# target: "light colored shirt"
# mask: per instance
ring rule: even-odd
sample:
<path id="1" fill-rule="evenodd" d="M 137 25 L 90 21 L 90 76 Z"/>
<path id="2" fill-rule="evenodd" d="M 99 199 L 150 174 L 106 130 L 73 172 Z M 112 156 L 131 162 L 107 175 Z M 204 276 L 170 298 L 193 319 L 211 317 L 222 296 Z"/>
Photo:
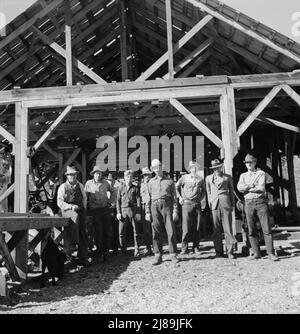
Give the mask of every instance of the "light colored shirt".
<path id="1" fill-rule="evenodd" d="M 64 211 L 71 210 L 74 204 L 72 204 L 68 203 L 68 195 L 66 189 L 66 184 L 72 188 L 75 189 L 76 185 L 79 184 L 80 190 L 82 194 L 83 200 L 82 198 L 83 203 L 83 206 L 86 210 L 87 204 L 87 199 L 86 194 L 85 194 L 83 185 L 79 182 L 78 181 L 73 185 L 71 185 L 67 180 L 65 183 L 61 184 L 58 190 L 57 199 L 57 204 L 60 209 Z"/>
<path id="2" fill-rule="evenodd" d="M 266 198 L 266 177 L 265 172 L 259 169 L 255 170 L 254 172 L 248 171 L 240 175 L 240 177 L 239 181 L 237 185 L 237 189 L 241 192 L 245 194 L 244 195 L 245 200 L 249 200 L 258 198 L 262 197 Z M 249 185 L 250 185 L 254 184 L 254 188 L 248 189 Z"/>
<path id="3" fill-rule="evenodd" d="M 202 178 L 198 175 L 186 174 L 181 177 L 176 184 L 176 189 L 178 193 L 182 198 L 184 200 L 188 200 L 200 203 L 203 198 L 204 198 L 205 194 L 205 183 L 203 178 Z"/>
<path id="4" fill-rule="evenodd" d="M 85 185 L 84 191 L 86 192 L 88 204 L 89 209 L 93 209 L 102 208 L 110 205 L 110 201 L 108 197 L 108 191 L 111 195 L 114 191 L 114 190 L 109 183 L 105 180 L 96 183 L 94 179 L 90 180 L 88 180 Z"/>
<path id="5" fill-rule="evenodd" d="M 150 205 L 154 200 L 171 198 L 170 199 L 172 200 L 173 204 L 173 208 L 176 212 L 178 208 L 177 199 L 177 195 L 175 185 L 173 180 L 168 178 L 164 176 L 162 177 L 156 176 L 150 180 L 148 184 L 149 200 L 147 204 L 146 202 L 146 212 L 150 214 Z"/>
<path id="6" fill-rule="evenodd" d="M 150 180 L 146 182 L 144 181 L 142 181 L 140 185 L 140 190 L 141 200 L 142 204 L 147 204 L 145 203 L 149 202 L 150 198 L 148 189 L 148 185 Z"/>

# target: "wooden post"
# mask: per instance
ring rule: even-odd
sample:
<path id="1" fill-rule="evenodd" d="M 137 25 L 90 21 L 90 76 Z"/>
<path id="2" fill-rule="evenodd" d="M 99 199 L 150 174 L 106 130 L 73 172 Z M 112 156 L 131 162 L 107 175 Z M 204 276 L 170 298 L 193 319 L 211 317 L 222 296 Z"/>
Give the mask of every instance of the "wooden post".
<path id="1" fill-rule="evenodd" d="M 128 79 L 128 75 L 127 50 L 127 29 L 126 10 L 124 0 L 119 0 L 120 8 L 120 20 L 121 24 L 120 25 L 120 41 L 121 61 L 122 81 L 124 81 Z"/>
<path id="2" fill-rule="evenodd" d="M 62 171 L 64 166 L 63 160 L 64 161 L 63 157 L 63 153 L 59 153 L 58 155 L 59 169 L 59 174 L 58 172 L 59 178 L 59 184 L 61 185 L 63 182 L 63 175 Z"/>
<path id="3" fill-rule="evenodd" d="M 295 133 L 285 132 L 284 135 L 286 143 L 287 153 L 286 151 L 287 157 L 287 165 L 289 181 L 289 190 L 288 194 L 289 198 L 289 205 L 288 205 L 296 221 L 298 221 L 299 217 L 297 205 L 297 198 L 295 182 L 294 159 L 294 152 L 296 140 L 296 135 Z"/>
<path id="4" fill-rule="evenodd" d="M 15 116 L 15 165 L 14 176 L 15 180 L 14 203 L 14 212 L 19 213 L 26 213 L 28 209 L 28 186 L 29 164 L 29 160 L 27 156 L 28 138 L 28 109 L 23 107 L 21 102 L 16 103 Z M 15 260 L 16 266 L 23 272 L 26 278 L 27 270 L 28 242 L 28 231 L 16 247 Z"/>
<path id="5" fill-rule="evenodd" d="M 172 17 L 171 0 L 165 0 L 166 2 L 166 11 L 167 31 L 168 51 L 168 55 L 169 75 L 169 79 L 173 79 L 174 77 L 174 67 L 173 52 L 173 48 L 172 29 Z"/>
<path id="6" fill-rule="evenodd" d="M 86 152 L 82 151 L 82 182 L 84 185 L 87 179 L 87 172 L 86 168 L 87 162 L 87 157 Z"/>
<path id="7" fill-rule="evenodd" d="M 236 124 L 236 118 L 235 103 L 234 92 L 233 88 L 226 88 L 226 94 L 223 94 L 220 99 L 220 115 L 221 125 L 222 139 L 224 150 L 223 154 L 225 159 L 224 162 L 225 168 L 225 172 L 232 175 L 233 160 L 236 155 L 238 151 L 239 145 L 239 139 L 237 135 Z"/>
<path id="8" fill-rule="evenodd" d="M 236 121 L 236 114 L 235 105 L 234 88 L 226 88 L 226 93 L 220 96 L 220 115 L 222 138 L 223 145 L 224 151 L 223 149 L 222 155 L 224 155 L 224 161 L 225 173 L 226 173 L 232 176 L 233 172 L 233 160 L 238 151 L 239 144 L 239 139 L 237 134 Z M 232 225 L 234 236 L 237 231 L 235 216 L 235 208 L 233 208 L 232 217 Z"/>
<path id="9" fill-rule="evenodd" d="M 67 86 L 72 86 L 73 82 L 72 75 L 72 46 L 71 21 L 71 17 L 70 0 L 64 0 L 65 18 L 65 33 L 66 53 L 66 76 Z"/>

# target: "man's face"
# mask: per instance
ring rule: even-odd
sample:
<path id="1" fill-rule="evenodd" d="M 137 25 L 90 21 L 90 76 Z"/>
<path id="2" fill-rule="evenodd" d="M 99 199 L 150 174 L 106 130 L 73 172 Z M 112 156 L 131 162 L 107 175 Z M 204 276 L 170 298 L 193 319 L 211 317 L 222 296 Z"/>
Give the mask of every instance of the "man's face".
<path id="1" fill-rule="evenodd" d="M 70 183 L 74 183 L 77 179 L 77 173 L 72 173 L 67 175 L 67 179 L 69 182 Z"/>
<path id="2" fill-rule="evenodd" d="M 249 161 L 245 161 L 245 164 L 248 171 L 251 171 L 255 169 L 256 165 L 256 161 L 254 160 L 247 160 Z"/>
<path id="3" fill-rule="evenodd" d="M 221 167 L 215 168 L 214 172 L 218 175 L 220 175 L 223 171 L 223 166 L 219 166 Z"/>
<path id="4" fill-rule="evenodd" d="M 192 175 L 196 175 L 196 170 L 197 172 L 196 167 L 192 167 L 191 169 L 190 167 L 190 172 Z"/>
<path id="5" fill-rule="evenodd" d="M 148 175 L 144 175 L 144 180 L 145 182 L 149 182 L 149 181 L 151 178 L 151 174 L 146 174 Z"/>
<path id="6" fill-rule="evenodd" d="M 133 175 L 131 174 L 126 174 L 124 177 L 124 179 L 127 184 L 131 184 L 131 183 L 133 179 Z"/>
<path id="7" fill-rule="evenodd" d="M 163 175 L 163 171 L 161 166 L 158 166 L 153 169 L 156 175 L 160 177 L 164 176 Z"/>
<path id="8" fill-rule="evenodd" d="M 93 177 L 94 177 L 95 182 L 100 182 L 100 181 L 102 177 L 102 173 L 97 171 L 98 172 L 95 172 Z"/>

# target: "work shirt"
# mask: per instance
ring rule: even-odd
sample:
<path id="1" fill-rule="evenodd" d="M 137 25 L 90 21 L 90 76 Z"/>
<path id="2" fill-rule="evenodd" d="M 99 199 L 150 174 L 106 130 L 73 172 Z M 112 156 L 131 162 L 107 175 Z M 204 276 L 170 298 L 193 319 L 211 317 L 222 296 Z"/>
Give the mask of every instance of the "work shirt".
<path id="1" fill-rule="evenodd" d="M 116 208 L 117 196 L 118 186 L 119 188 L 120 183 L 118 182 L 114 182 L 113 186 L 112 183 L 108 182 L 112 188 L 112 192 L 111 192 L 109 197 L 110 205 L 112 208 Z"/>
<path id="2" fill-rule="evenodd" d="M 69 181 L 67 181 L 61 185 L 58 190 L 57 199 L 57 204 L 60 209 L 64 211 L 71 210 L 72 210 L 72 206 L 75 204 L 84 208 L 88 207 L 87 206 L 87 198 L 84 189 L 83 185 L 79 182 L 78 181 L 73 185 L 70 184 Z M 82 203 L 77 203 L 78 195 L 78 191 L 82 192 L 81 193 L 80 196 Z"/>
<path id="3" fill-rule="evenodd" d="M 176 189 L 178 193 L 182 198 L 184 200 L 196 202 L 200 204 L 205 195 L 205 183 L 203 178 L 202 178 L 198 175 L 186 174 L 181 177 L 176 184 Z"/>
<path id="4" fill-rule="evenodd" d="M 245 200 L 248 200 L 260 198 L 266 198 L 266 179 L 265 172 L 259 169 L 258 169 L 254 171 L 248 171 L 244 173 L 241 174 L 240 177 L 239 181 L 237 185 L 237 189 L 241 192 L 245 194 L 244 195 Z M 247 190 L 247 186 L 254 184 L 255 186 L 254 188 Z"/>
<path id="5" fill-rule="evenodd" d="M 113 189 L 109 183 L 105 180 L 100 181 L 102 182 L 97 182 L 96 183 L 94 179 L 87 181 L 84 189 L 87 195 L 88 205 L 89 209 L 94 210 L 92 209 L 102 208 L 106 207 L 110 205 L 110 201 L 108 197 L 108 193 L 113 193 Z"/>
<path id="6" fill-rule="evenodd" d="M 140 187 L 140 189 L 141 201 L 144 206 L 148 201 L 149 203 L 150 198 L 148 189 L 148 185 L 150 180 L 146 182 L 145 181 L 141 182 Z"/>
<path id="7" fill-rule="evenodd" d="M 129 208 L 133 208 L 140 209 L 141 205 L 140 194 L 138 186 L 137 186 L 132 183 L 127 187 L 126 183 L 122 182 L 118 188 L 117 195 L 117 204 L 116 202 L 117 213 L 122 213 L 122 209 Z"/>
<path id="8" fill-rule="evenodd" d="M 146 205 L 146 213 L 150 213 L 150 208 L 151 202 L 162 199 L 168 199 L 172 200 L 173 208 L 176 212 L 178 208 L 177 199 L 177 197 L 175 185 L 173 181 L 165 176 L 162 177 L 156 176 L 150 180 L 148 184 L 149 199 Z"/>

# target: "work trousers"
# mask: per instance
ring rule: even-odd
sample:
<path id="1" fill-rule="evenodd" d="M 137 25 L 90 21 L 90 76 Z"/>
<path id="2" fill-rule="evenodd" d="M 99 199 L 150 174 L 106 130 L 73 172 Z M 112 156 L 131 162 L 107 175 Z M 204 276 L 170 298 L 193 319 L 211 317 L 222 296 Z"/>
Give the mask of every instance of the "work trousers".
<path id="1" fill-rule="evenodd" d="M 201 204 L 196 202 L 188 201 L 184 201 L 182 208 L 182 242 L 181 251 L 184 252 L 188 250 L 188 242 L 191 240 L 193 243 L 193 249 L 198 248 L 199 246 L 200 237 L 201 219 Z"/>
<path id="2" fill-rule="evenodd" d="M 256 198 L 258 199 L 246 200 L 245 203 L 245 211 L 248 229 L 249 237 L 250 242 L 252 250 L 255 255 L 259 255 L 260 251 L 259 250 L 259 241 L 256 223 L 256 217 L 258 218 L 261 225 L 264 237 L 266 248 L 268 254 L 273 254 L 274 252 L 273 239 L 271 231 L 270 223 L 269 218 L 269 211 L 268 206 L 264 198 Z"/>
<path id="3" fill-rule="evenodd" d="M 168 239 L 169 253 L 173 254 L 177 253 L 177 246 L 175 229 L 175 225 L 172 217 L 173 209 L 172 200 L 166 199 L 157 200 L 153 201 L 151 207 L 151 211 L 153 222 L 153 245 L 154 253 L 162 255 L 163 253 L 163 233 L 164 229 L 166 230 Z"/>
<path id="4" fill-rule="evenodd" d="M 227 254 L 232 254 L 237 241 L 233 235 L 232 222 L 232 211 L 227 208 L 223 208 L 219 202 L 216 209 L 212 210 L 213 222 L 213 233 L 212 238 L 214 243 L 214 247 L 217 255 L 223 255 L 222 226 L 224 231 Z"/>
<path id="5" fill-rule="evenodd" d="M 111 246 L 113 251 L 117 251 L 119 247 L 119 222 L 117 218 L 116 219 L 117 211 L 115 207 L 111 207 L 110 210 L 111 219 L 112 231 L 112 244 Z"/>
<path id="6" fill-rule="evenodd" d="M 151 245 L 153 244 L 152 233 L 152 224 L 151 220 L 146 220 L 145 204 L 144 206 L 143 204 L 142 216 L 143 232 L 145 247 L 146 245 L 147 249 L 151 249 Z"/>
<path id="7" fill-rule="evenodd" d="M 88 240 L 86 226 L 86 217 L 85 210 L 73 211 L 75 210 L 70 210 L 64 211 L 63 209 L 62 213 L 62 217 L 66 218 L 70 218 L 70 221 L 66 231 L 64 243 L 64 247 L 67 254 L 69 254 L 76 244 L 78 244 L 78 259 L 86 259 L 88 256 Z"/>
<path id="8" fill-rule="evenodd" d="M 93 217 L 93 221 L 95 234 L 95 242 L 97 250 L 98 255 L 103 255 L 107 254 L 111 246 L 112 240 L 112 230 L 111 221 L 110 210 L 108 206 L 106 206 L 106 207 L 94 209 L 89 210 L 90 215 Z"/>
<path id="9" fill-rule="evenodd" d="M 126 238 L 126 233 L 128 225 L 132 224 L 134 239 L 134 245 L 135 249 L 138 249 L 141 243 L 140 242 L 139 222 L 136 221 L 135 216 L 135 209 L 133 208 L 122 208 L 122 219 L 119 223 L 119 239 L 121 250 L 125 251 L 127 247 Z"/>

